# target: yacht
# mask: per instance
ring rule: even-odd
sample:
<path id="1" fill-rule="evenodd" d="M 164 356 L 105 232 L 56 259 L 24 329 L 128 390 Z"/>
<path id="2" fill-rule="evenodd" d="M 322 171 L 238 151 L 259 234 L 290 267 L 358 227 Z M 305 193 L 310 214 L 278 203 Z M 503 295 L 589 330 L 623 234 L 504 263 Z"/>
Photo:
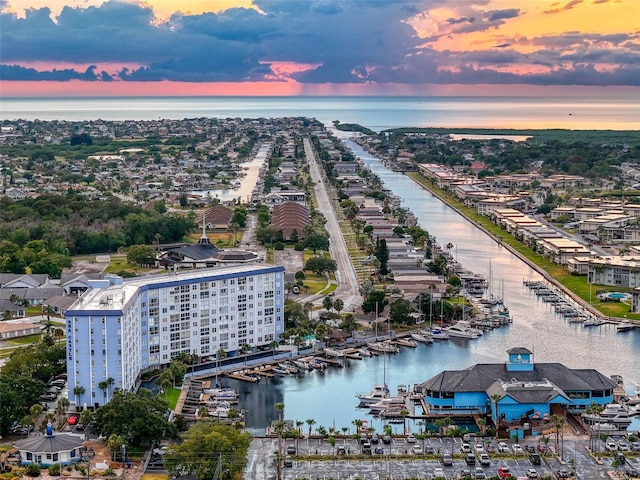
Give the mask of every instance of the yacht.
<path id="1" fill-rule="evenodd" d="M 415 341 L 428 344 L 429 343 L 433 343 L 433 338 L 424 334 L 420 333 L 411 333 L 410 336 Z"/>
<path id="2" fill-rule="evenodd" d="M 631 330 L 635 328 L 635 324 L 629 321 L 625 321 L 616 325 L 616 328 L 617 332 L 625 332 Z"/>
<path id="3" fill-rule="evenodd" d="M 581 415 L 586 423 L 593 424 L 605 423 L 614 425 L 618 428 L 626 428 L 631 424 L 633 415 L 622 405 L 613 403 L 605 405 L 603 411 L 598 414 L 589 414 L 585 413 Z"/>
<path id="4" fill-rule="evenodd" d="M 374 384 L 372 390 L 367 394 L 358 394 L 356 395 L 359 400 L 361 405 L 366 405 L 368 406 L 380 402 L 380 401 L 389 397 L 389 387 L 385 384 Z"/>
<path id="5" fill-rule="evenodd" d="M 440 329 L 438 328 L 432 328 L 430 332 L 431 333 L 431 337 L 435 340 L 447 340 L 450 338 L 448 334 Z"/>
<path id="6" fill-rule="evenodd" d="M 478 329 L 472 328 L 470 323 L 466 321 L 458 321 L 456 324 L 443 327 L 442 326 L 442 330 L 447 333 L 451 337 L 473 339 L 477 338 L 482 335 L 482 331 Z"/>

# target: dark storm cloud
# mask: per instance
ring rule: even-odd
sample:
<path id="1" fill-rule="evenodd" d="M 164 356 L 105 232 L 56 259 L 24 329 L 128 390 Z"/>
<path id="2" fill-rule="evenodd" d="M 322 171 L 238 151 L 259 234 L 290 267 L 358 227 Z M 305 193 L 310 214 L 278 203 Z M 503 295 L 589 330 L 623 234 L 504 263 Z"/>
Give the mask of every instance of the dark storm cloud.
<path id="1" fill-rule="evenodd" d="M 472 23 L 475 21 L 475 17 L 468 17 L 464 16 L 466 17 L 452 18 L 448 18 L 447 21 L 448 24 L 452 24 L 468 23 Z"/>
<path id="2" fill-rule="evenodd" d="M 112 0 L 96 7 L 77 8 L 65 7 L 54 20 L 48 8 L 28 10 L 23 19 L 5 11 L 1 17 L 0 57 L 6 65 L 1 66 L 0 78 L 15 80 L 42 80 L 145 81 L 168 80 L 193 82 L 274 80 L 277 76 L 271 63 L 290 62 L 318 66 L 288 76 L 302 83 L 362 83 L 366 82 L 418 84 L 423 83 L 554 83 L 579 82 L 580 76 L 570 73 L 579 68 L 586 82 L 639 83 L 632 75 L 638 71 L 638 34 L 586 35 L 578 31 L 548 37 L 528 38 L 500 38 L 497 45 L 475 52 L 441 52 L 423 45 L 442 36 L 456 37 L 471 32 L 489 31 L 523 14 L 519 8 L 487 10 L 485 0 L 459 0 L 447 3 L 440 0 L 254 0 L 257 9 L 235 8 L 220 12 L 191 15 L 177 13 L 167 20 L 158 23 L 151 8 Z M 456 13 L 429 39 L 419 38 L 408 20 L 432 7 L 454 4 Z M 60 62 L 93 65 L 108 63 L 119 65 L 143 65 L 139 68 L 123 68 L 115 75 L 91 67 L 85 71 L 66 69 L 39 72 L 23 66 L 30 62 Z M 551 72 L 545 75 L 518 75 L 504 72 L 509 66 L 546 65 Z M 585 66 L 601 62 L 618 66 L 605 74 Z M 529 54 L 518 53 L 515 47 L 528 46 Z M 572 1 L 558 8 L 569 9 L 581 2 Z"/>
<path id="3" fill-rule="evenodd" d="M 506 19 L 514 18 L 518 17 L 520 13 L 520 9 L 506 9 L 502 10 L 497 10 L 491 11 L 486 14 L 486 17 L 489 22 L 493 22 Z"/>
<path id="4" fill-rule="evenodd" d="M 62 81 L 77 80 L 94 81 L 98 79 L 95 73 L 95 66 L 90 66 L 85 72 L 81 72 L 71 69 L 54 70 L 42 72 L 32 68 L 27 68 L 17 65 L 2 65 L 2 80 L 36 80 L 41 81 L 45 80 L 52 81 Z"/>

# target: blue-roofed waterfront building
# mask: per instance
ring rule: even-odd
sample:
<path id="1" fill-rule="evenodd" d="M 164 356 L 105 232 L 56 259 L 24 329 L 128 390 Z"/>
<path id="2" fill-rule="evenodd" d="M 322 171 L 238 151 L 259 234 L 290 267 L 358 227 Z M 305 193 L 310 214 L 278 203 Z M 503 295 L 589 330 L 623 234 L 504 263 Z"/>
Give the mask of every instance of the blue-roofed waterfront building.
<path id="1" fill-rule="evenodd" d="M 553 405 L 557 405 L 570 412 L 582 412 L 593 402 L 603 406 L 613 401 L 614 390 L 616 382 L 593 369 L 572 369 L 558 363 L 534 363 L 533 353 L 525 348 L 519 347 L 508 350 L 508 361 L 503 364 L 478 364 L 463 370 L 455 371 L 444 371 L 420 385 L 429 415 L 490 415 L 496 425 L 500 416 L 500 423 L 516 422 L 526 418 L 544 418 L 552 414 Z"/>
<path id="2" fill-rule="evenodd" d="M 66 312 L 68 395 L 70 401 L 78 407 L 85 406 L 97 407 L 107 402 L 115 389 L 132 390 L 136 388 L 141 372 L 169 364 L 174 357 L 181 353 L 212 356 L 222 349 L 232 356 L 245 344 L 255 347 L 268 345 L 279 338 L 284 328 L 284 267 L 254 264 L 210 269 L 202 269 L 126 279 L 116 276 L 106 276 L 103 280 L 89 280 L 89 288 Z M 110 383 L 107 389 L 100 389 L 102 382 Z"/>

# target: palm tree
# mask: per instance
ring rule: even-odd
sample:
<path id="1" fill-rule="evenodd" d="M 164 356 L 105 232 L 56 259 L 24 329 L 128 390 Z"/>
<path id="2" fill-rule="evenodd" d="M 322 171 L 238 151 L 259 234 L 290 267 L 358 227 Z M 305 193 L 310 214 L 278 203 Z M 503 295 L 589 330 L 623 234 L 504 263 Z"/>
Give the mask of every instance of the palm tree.
<path id="1" fill-rule="evenodd" d="M 311 436 L 312 426 L 317 422 L 312 418 L 308 418 L 310 419 L 306 419 L 305 423 L 306 422 L 308 426 L 308 438 L 312 437 Z"/>
<path id="2" fill-rule="evenodd" d="M 73 390 L 74 397 L 75 395 L 76 397 L 76 410 L 78 407 L 78 405 L 80 401 L 80 397 L 85 394 L 85 388 L 79 385 L 76 385 Z"/>
<path id="3" fill-rule="evenodd" d="M 274 406 L 278 414 L 278 420 L 276 424 L 276 431 L 278 438 L 277 465 L 277 480 L 282 480 L 282 467 L 281 463 L 282 449 L 282 439 L 284 432 L 285 423 L 282 418 L 284 409 L 284 403 L 278 402 Z"/>
<path id="4" fill-rule="evenodd" d="M 363 423 L 362 420 L 358 419 L 356 419 L 352 421 L 352 424 L 356 427 L 355 432 L 358 434 Z"/>
<path id="5" fill-rule="evenodd" d="M 409 414 L 409 411 L 405 409 L 402 409 L 399 413 L 399 414 L 402 418 L 403 422 L 403 433 L 405 434 L 407 433 L 406 424 L 406 419 Z"/>
<path id="6" fill-rule="evenodd" d="M 337 311 L 338 315 L 344 308 L 344 302 L 343 300 L 338 298 L 339 299 L 335 299 L 333 303 L 333 308 Z"/>
<path id="7" fill-rule="evenodd" d="M 495 414 L 496 438 L 498 436 L 499 428 L 500 421 L 499 414 L 498 404 L 502 397 L 500 394 L 495 394 L 491 396 L 491 400 L 494 404 Z"/>
<path id="8" fill-rule="evenodd" d="M 196 419 L 201 419 L 199 420 L 205 419 L 208 414 L 208 410 L 206 406 L 201 406 L 197 409 L 196 414 Z"/>
<path id="9" fill-rule="evenodd" d="M 107 395 L 107 390 L 108 386 L 106 381 L 102 381 L 98 383 L 98 387 L 103 393 L 103 398 L 105 401 L 106 403 Z"/>
<path id="10" fill-rule="evenodd" d="M 42 405 L 38 404 L 33 404 L 30 408 L 29 412 L 32 419 L 33 419 L 34 429 L 38 430 L 39 417 L 43 414 L 43 409 Z"/>
<path id="11" fill-rule="evenodd" d="M 247 364 L 247 360 L 248 352 L 249 354 L 252 350 L 252 347 L 248 344 L 247 343 L 243 343 L 240 348 L 240 352 L 244 354 L 244 363 L 245 367 Z"/>
<path id="12" fill-rule="evenodd" d="M 114 384 L 115 382 L 113 378 L 112 377 L 108 377 L 105 381 L 106 386 L 108 394 L 108 398 L 110 399 L 111 395 L 111 388 Z"/>

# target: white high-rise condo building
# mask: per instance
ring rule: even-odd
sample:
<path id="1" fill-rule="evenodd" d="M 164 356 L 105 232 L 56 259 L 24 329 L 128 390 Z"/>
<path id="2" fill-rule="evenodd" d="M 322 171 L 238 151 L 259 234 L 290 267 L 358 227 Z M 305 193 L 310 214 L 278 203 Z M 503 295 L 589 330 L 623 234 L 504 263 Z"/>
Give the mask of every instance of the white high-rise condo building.
<path id="1" fill-rule="evenodd" d="M 279 338 L 284 328 L 284 268 L 267 265 L 245 265 L 225 268 L 206 269 L 134 278 L 125 280 L 117 276 L 108 276 L 101 280 L 91 281 L 90 288 L 66 311 L 67 364 L 69 400 L 79 406 L 99 406 L 107 402 L 115 389 L 135 390 L 142 372 L 170 363 L 173 357 L 183 352 L 203 356 L 213 355 L 222 350 L 232 355 L 245 344 L 255 347 L 268 345 Z"/>

